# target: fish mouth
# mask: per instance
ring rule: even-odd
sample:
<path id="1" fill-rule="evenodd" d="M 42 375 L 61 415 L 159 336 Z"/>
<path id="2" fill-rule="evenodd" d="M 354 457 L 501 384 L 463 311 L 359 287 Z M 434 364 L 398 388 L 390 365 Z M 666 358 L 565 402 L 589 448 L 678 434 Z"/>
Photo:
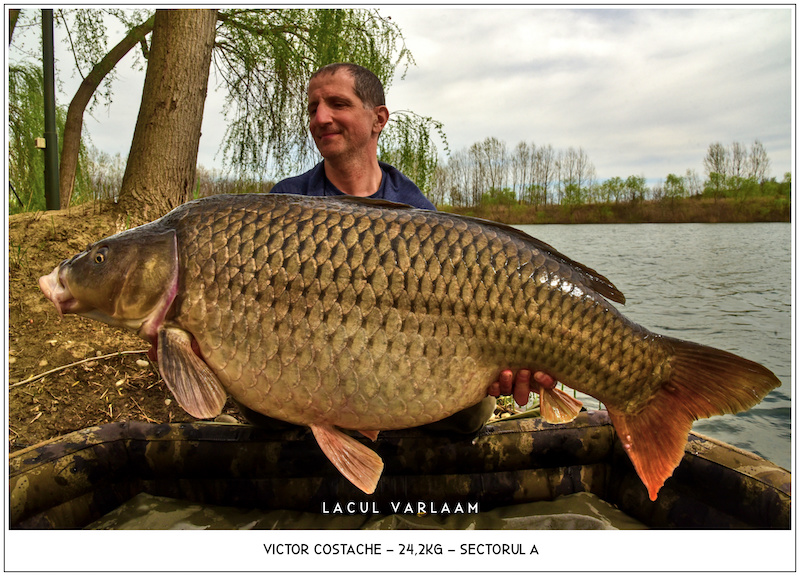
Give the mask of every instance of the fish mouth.
<path id="1" fill-rule="evenodd" d="M 40 288 L 46 297 L 53 303 L 61 317 L 68 313 L 75 313 L 80 308 L 80 304 L 73 296 L 65 282 L 63 281 L 60 266 L 57 266 L 50 274 L 40 277 L 38 281 Z"/>

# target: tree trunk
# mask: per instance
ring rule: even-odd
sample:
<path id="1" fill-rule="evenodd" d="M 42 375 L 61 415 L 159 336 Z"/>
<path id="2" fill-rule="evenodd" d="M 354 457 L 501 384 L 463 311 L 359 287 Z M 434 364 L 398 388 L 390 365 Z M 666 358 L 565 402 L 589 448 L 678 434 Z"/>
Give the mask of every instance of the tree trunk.
<path id="1" fill-rule="evenodd" d="M 9 46 L 10 46 L 13 34 L 16 24 L 20 11 L 20 9 L 9 9 L 9 37 L 8 35 Z"/>
<path id="2" fill-rule="evenodd" d="M 199 142 L 217 20 L 217 10 L 181 10 L 156 10 L 151 46 L 140 109 L 119 197 L 119 209 L 128 215 L 134 224 L 155 219 L 190 199 L 194 185 Z"/>
<path id="3" fill-rule="evenodd" d="M 94 67 L 81 84 L 69 105 L 64 130 L 59 173 L 60 177 L 60 205 L 62 209 L 68 207 L 72 197 L 80 149 L 82 128 L 84 112 L 95 91 L 104 78 L 128 52 L 136 46 L 153 29 L 154 17 L 150 17 L 147 21 L 132 29 L 125 38 L 121 41 L 98 63 Z"/>

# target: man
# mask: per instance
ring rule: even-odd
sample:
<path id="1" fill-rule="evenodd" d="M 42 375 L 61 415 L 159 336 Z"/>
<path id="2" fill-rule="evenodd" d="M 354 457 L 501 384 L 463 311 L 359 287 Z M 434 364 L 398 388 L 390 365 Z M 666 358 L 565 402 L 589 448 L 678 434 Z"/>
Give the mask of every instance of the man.
<path id="1" fill-rule="evenodd" d="M 308 89 L 309 129 L 316 145 L 324 160 L 305 174 L 284 180 L 273 187 L 272 192 L 318 196 L 348 195 L 381 199 L 408 204 L 419 208 L 435 210 L 434 205 L 428 200 L 414 183 L 394 167 L 377 160 L 378 137 L 388 122 L 389 115 L 381 82 L 370 70 L 353 64 L 335 63 L 321 68 L 311 78 Z"/>
<path id="2" fill-rule="evenodd" d="M 395 168 L 377 160 L 377 145 L 380 134 L 388 122 L 389 114 L 381 81 L 370 71 L 358 65 L 347 63 L 334 63 L 321 68 L 311 77 L 308 88 L 309 129 L 323 160 L 309 171 L 301 175 L 283 180 L 275 185 L 270 192 L 316 196 L 346 195 L 387 200 L 411 205 L 419 208 L 432 210 L 436 209 L 413 182 Z M 513 391 L 516 402 L 521 405 L 527 403 L 530 392 L 543 388 L 554 389 L 555 380 L 542 372 L 535 372 L 533 384 L 528 370 L 520 370 L 515 381 L 511 370 L 504 370 L 487 392 L 490 396 L 480 403 L 429 426 L 434 429 L 471 433 L 480 429 L 493 412 L 495 405 L 494 396 L 509 394 Z"/>

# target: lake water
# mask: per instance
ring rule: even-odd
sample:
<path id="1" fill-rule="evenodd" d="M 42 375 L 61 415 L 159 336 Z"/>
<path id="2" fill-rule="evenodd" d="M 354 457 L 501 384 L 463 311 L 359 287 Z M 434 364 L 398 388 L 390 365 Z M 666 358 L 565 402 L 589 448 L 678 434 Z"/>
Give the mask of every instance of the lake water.
<path id="1" fill-rule="evenodd" d="M 791 274 L 791 225 L 787 223 L 756 223 L 748 224 L 523 225 L 517 227 L 542 240 L 576 261 L 593 268 L 611 280 L 626 296 L 626 304 L 617 307 L 629 318 L 655 332 L 720 348 L 765 365 L 781 379 L 782 386 L 770 393 L 761 403 L 745 413 L 701 419 L 695 423 L 693 430 L 758 454 L 787 469 L 791 469 L 791 371 L 792 367 Z M 578 393 L 587 408 L 597 408 L 598 401 Z"/>

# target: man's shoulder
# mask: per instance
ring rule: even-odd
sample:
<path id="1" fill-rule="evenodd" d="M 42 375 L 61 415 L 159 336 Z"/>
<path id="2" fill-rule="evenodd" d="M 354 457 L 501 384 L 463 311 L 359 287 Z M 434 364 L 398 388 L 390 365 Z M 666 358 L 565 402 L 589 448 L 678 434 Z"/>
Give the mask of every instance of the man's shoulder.
<path id="1" fill-rule="evenodd" d="M 322 164 L 321 162 L 313 168 L 302 174 L 284 179 L 275 184 L 271 190 L 272 193 L 310 195 L 322 195 L 323 181 L 320 175 Z M 317 188 L 320 190 L 315 194 Z"/>
<path id="2" fill-rule="evenodd" d="M 408 204 L 420 208 L 432 210 L 436 210 L 436 208 L 413 181 L 392 165 L 383 162 L 379 162 L 380 167 L 386 175 L 387 179 L 386 185 L 384 191 L 385 199 L 388 200 Z"/>

